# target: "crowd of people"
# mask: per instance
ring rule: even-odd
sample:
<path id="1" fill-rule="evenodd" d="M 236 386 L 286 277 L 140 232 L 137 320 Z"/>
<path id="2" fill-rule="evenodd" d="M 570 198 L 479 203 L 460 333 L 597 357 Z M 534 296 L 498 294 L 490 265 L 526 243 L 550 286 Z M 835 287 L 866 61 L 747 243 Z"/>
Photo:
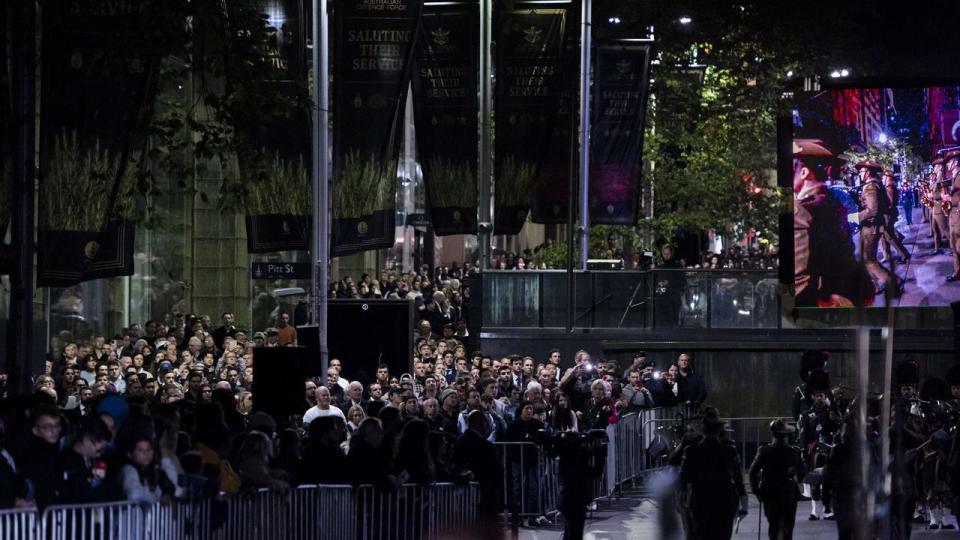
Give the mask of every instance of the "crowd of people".
<path id="1" fill-rule="evenodd" d="M 449 313 L 454 306 L 421 306 L 410 373 L 393 373 L 383 364 L 372 381 L 348 381 L 349 359 L 330 359 L 326 380 L 305 380 L 302 417 L 291 423 L 257 411 L 253 370 L 256 347 L 297 345 L 297 335 L 288 313 L 282 313 L 275 327 L 251 333 L 237 326 L 232 313 L 223 313 L 220 326 L 213 326 L 208 317 L 176 314 L 168 325 L 157 321 L 133 324 L 109 340 L 100 334 L 80 343 L 63 334 L 53 338 L 43 374 L 37 375 L 32 395 L 4 393 L 0 406 L 0 508 L 123 500 L 148 503 L 264 489 L 285 490 L 301 484 L 371 484 L 387 490 L 401 483 L 478 480 L 481 485 L 481 510 L 494 517 L 512 501 L 502 501 L 504 468 L 515 485 L 510 497 L 537 497 L 534 446 L 504 454 L 493 442 L 530 442 L 546 451 L 551 436 L 603 430 L 623 415 L 655 407 L 688 403 L 698 406 L 707 398 L 707 387 L 686 353 L 668 366 L 655 366 L 645 353 L 638 353 L 630 365 L 619 367 L 579 351 L 566 370 L 558 350 L 539 360 L 529 356 L 492 357 L 467 350 L 455 324 L 463 319 Z M 452 279 L 443 281 L 441 291 L 428 284 L 432 303 L 439 304 Z M 537 516 L 528 525 L 543 525 L 547 516 Z"/>

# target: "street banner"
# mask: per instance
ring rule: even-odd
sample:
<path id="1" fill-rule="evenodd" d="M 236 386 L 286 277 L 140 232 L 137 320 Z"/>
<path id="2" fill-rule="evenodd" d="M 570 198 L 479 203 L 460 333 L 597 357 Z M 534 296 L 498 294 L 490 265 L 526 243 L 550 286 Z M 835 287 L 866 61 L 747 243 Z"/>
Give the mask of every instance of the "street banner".
<path id="1" fill-rule="evenodd" d="M 577 174 L 576 163 L 576 146 L 580 68 L 579 55 L 579 14 L 577 9 L 570 9 L 565 27 L 564 48 L 562 54 L 563 61 L 560 66 L 559 95 L 546 153 L 537 174 L 531 220 L 536 223 L 551 224 L 568 223 L 570 177 Z"/>
<path id="2" fill-rule="evenodd" d="M 333 114 L 334 128 L 334 159 L 332 256 L 341 256 L 372 249 L 388 248 L 394 244 L 395 204 L 401 121 L 410 80 L 417 24 L 422 8 L 421 0 L 346 0 L 336 5 Z"/>
<path id="3" fill-rule="evenodd" d="M 646 98 L 648 93 L 650 45 L 610 45 L 597 46 L 593 95 L 594 103 L 590 145 L 590 220 L 592 224 L 622 225 L 634 225 L 636 221 L 641 177 Z"/>
<path id="4" fill-rule="evenodd" d="M 285 250 L 310 250 L 312 204 L 311 161 L 311 117 L 306 65 L 306 16 L 302 0 L 275 0 L 252 5 L 228 2 L 226 8 L 234 42 L 228 60 L 235 60 L 227 70 L 227 84 L 232 86 L 230 94 L 237 96 L 230 114 L 234 122 L 240 184 L 243 188 L 248 253 L 264 253 Z M 250 48 L 262 50 L 251 64 Z M 252 32 L 238 31 L 250 27 Z"/>
<path id="5" fill-rule="evenodd" d="M 413 89 L 418 159 L 422 168 L 430 215 L 435 235 L 477 234 L 477 220 L 478 96 L 479 16 L 477 3 L 445 3 L 441 5 L 424 7 L 413 73 Z"/>
<path id="6" fill-rule="evenodd" d="M 151 23 L 153 2 L 115 2 L 108 0 L 42 1 L 42 59 L 38 258 L 38 285 L 62 287 L 93 279 L 133 274 L 133 222 L 138 204 L 134 193 L 139 169 L 142 164 L 143 131 L 148 123 L 156 88 L 155 53 L 161 46 L 149 42 L 146 25 Z"/>
<path id="7" fill-rule="evenodd" d="M 8 47 L 0 47 L 0 253 L 4 252 L 3 243 L 12 213 L 12 192 L 14 168 L 13 157 L 13 138 L 15 130 L 12 103 L 11 86 L 10 59 L 8 55 Z M 9 10 L 5 10 L 0 13 L 0 42 L 8 43 L 10 38 L 9 33 L 10 29 Z M 7 274 L 12 270 L 9 266 L 10 261 L 0 255 L 0 274 Z"/>
<path id="8" fill-rule="evenodd" d="M 564 7 L 528 7 L 520 9 L 518 3 L 514 9 L 503 10 L 498 18 L 497 41 L 495 109 L 494 234 L 518 234 L 522 228 L 533 202 L 536 183 L 540 169 L 547 154 L 562 89 L 560 76 L 564 34 L 568 9 Z"/>
<path id="9" fill-rule="evenodd" d="M 938 130 L 940 137 L 939 143 L 941 147 L 947 148 L 960 145 L 960 110 L 953 109 L 945 110 L 939 111 L 939 123 Z"/>

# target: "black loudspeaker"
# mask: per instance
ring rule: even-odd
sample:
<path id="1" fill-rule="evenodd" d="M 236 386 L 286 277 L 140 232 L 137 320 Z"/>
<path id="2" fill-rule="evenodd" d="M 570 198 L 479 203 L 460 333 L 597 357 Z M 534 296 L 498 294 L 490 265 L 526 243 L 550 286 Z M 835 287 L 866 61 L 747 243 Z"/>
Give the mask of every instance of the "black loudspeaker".
<path id="1" fill-rule="evenodd" d="M 388 365 L 391 375 L 398 376 L 403 373 L 412 373 L 412 362 L 414 311 L 413 302 L 408 300 L 330 300 L 328 304 L 328 346 L 330 358 L 339 358 L 342 364 L 341 377 L 366 383 L 375 376 L 377 366 L 381 363 Z"/>
<path id="2" fill-rule="evenodd" d="M 307 377 L 321 378 L 322 374 L 322 369 L 319 342 L 319 327 L 315 325 L 305 325 L 297 327 L 297 344 L 307 349 L 306 361 L 302 367 L 304 376 Z"/>
<path id="3" fill-rule="evenodd" d="M 304 367 L 307 363 L 308 350 L 303 347 L 255 347 L 253 351 L 254 359 L 254 381 L 252 390 L 254 402 L 254 411 L 267 413 L 277 421 L 278 425 L 286 426 L 291 415 L 302 415 L 307 409 L 304 397 L 304 381 L 306 377 Z"/>

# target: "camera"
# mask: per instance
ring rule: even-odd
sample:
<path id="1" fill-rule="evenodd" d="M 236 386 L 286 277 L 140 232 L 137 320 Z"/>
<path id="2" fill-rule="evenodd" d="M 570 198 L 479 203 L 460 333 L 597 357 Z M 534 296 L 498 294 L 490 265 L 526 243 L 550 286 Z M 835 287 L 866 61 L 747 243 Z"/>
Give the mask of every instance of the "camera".
<path id="1" fill-rule="evenodd" d="M 592 371 L 594 369 L 594 365 L 592 363 L 588 362 L 584 364 L 584 370 L 588 371 Z"/>

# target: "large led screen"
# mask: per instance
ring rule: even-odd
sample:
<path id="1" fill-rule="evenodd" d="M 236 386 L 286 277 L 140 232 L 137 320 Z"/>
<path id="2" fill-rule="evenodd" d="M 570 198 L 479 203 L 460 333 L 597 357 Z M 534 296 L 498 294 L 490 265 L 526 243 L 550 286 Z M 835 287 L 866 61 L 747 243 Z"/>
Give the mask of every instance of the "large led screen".
<path id="1" fill-rule="evenodd" d="M 960 100 L 960 86 L 917 88 L 849 88 L 800 93 L 794 96 L 792 115 L 794 282 L 797 307 L 908 306 L 945 306 L 960 299 Z"/>

